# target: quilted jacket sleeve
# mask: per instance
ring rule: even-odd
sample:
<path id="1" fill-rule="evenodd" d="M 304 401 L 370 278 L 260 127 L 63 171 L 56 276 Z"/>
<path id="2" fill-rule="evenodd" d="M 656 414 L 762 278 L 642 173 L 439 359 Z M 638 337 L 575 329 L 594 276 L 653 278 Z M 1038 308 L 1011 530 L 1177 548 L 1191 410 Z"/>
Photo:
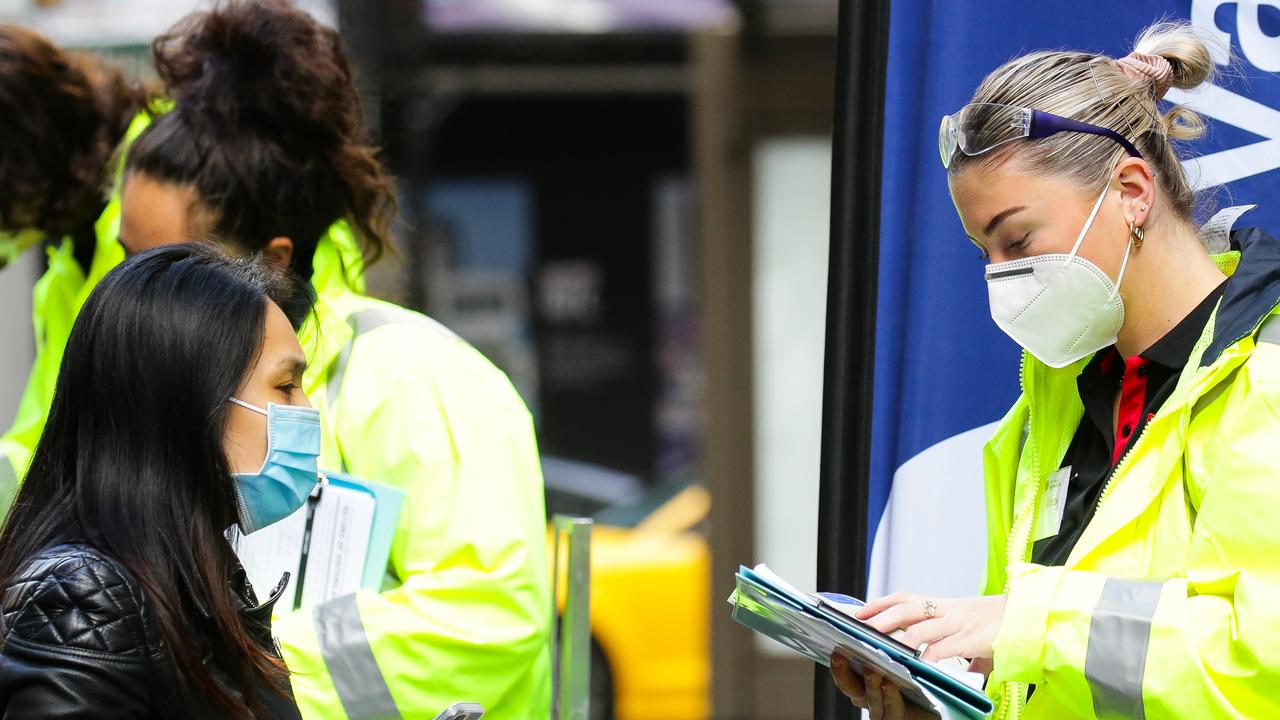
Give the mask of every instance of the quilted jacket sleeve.
<path id="1" fill-rule="evenodd" d="M 82 719 L 109 717 L 126 719 L 152 717 L 155 710 L 150 689 L 156 685 L 158 647 L 151 638 L 143 598 L 133 583 L 126 581 L 124 569 L 100 556 L 71 553 L 34 561 L 3 593 L 5 643 L 0 651 L 0 707 L 4 718 Z"/>

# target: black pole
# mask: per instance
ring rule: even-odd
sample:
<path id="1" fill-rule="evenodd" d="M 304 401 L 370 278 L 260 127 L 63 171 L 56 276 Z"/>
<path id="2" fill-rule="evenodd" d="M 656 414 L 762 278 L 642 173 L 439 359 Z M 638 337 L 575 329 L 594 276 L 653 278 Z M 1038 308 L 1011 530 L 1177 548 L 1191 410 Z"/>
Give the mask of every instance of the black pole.
<path id="1" fill-rule="evenodd" d="M 889 0 L 840 0 L 839 7 L 833 146 L 830 239 L 820 479 L 817 582 L 819 588 L 864 596 L 867 586 L 868 498 L 876 313 L 883 117 L 888 43 Z M 852 705 L 836 690 L 826 669 L 818 666 L 815 681 L 814 719 L 853 718 Z"/>

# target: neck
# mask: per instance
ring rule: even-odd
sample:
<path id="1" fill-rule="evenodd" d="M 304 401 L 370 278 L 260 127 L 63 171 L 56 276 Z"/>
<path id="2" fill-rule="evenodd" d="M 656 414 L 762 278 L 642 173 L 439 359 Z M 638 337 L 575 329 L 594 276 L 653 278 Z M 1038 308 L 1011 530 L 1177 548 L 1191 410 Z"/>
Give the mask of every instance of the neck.
<path id="1" fill-rule="evenodd" d="M 1149 229 L 1142 247 L 1133 248 L 1128 270 L 1120 288 L 1125 308 L 1125 319 L 1116 343 L 1117 349 L 1124 358 L 1140 354 L 1169 332 L 1209 295 L 1225 279 L 1198 238 L 1195 228 L 1188 222 L 1178 219 Z"/>

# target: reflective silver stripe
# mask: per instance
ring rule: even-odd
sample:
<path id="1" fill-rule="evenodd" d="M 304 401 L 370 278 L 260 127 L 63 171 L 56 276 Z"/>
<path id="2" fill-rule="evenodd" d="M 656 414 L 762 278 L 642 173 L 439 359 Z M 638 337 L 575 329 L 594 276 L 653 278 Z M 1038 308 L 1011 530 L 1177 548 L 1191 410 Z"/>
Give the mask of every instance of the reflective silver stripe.
<path id="1" fill-rule="evenodd" d="M 326 396 L 331 404 L 335 401 L 341 388 L 353 346 L 355 337 L 353 337 L 341 350 L 335 363 L 334 368 L 329 378 L 326 388 Z"/>
<path id="2" fill-rule="evenodd" d="M 16 470 L 11 459 L 5 455 L 0 455 L 0 519 L 4 518 L 8 513 L 15 498 L 18 488 L 18 482 Z"/>
<path id="3" fill-rule="evenodd" d="M 347 318 L 347 323 L 353 328 L 353 335 L 340 352 L 326 387 L 326 395 L 331 405 L 335 402 L 343 383 L 352 350 L 356 341 L 360 336 L 386 325 L 394 324 L 411 325 L 428 328 L 452 340 L 462 341 L 459 337 L 439 323 L 421 314 L 396 307 L 376 307 L 354 313 Z"/>
<path id="4" fill-rule="evenodd" d="M 1085 666 L 1085 675 L 1092 692 L 1095 714 L 1100 718 L 1145 718 L 1142 693 L 1144 672 L 1148 654 L 1152 620 L 1159 602 L 1162 585 L 1159 581 L 1133 580 L 1110 577 L 1106 582 L 1092 616 Z"/>
<path id="5" fill-rule="evenodd" d="M 370 647 L 356 602 L 356 596 L 352 594 L 333 599 L 316 607 L 314 611 L 315 628 L 322 655 L 345 712 L 352 720 L 401 718 L 400 714 Z"/>
<path id="6" fill-rule="evenodd" d="M 1276 315 L 1271 315 L 1262 323 L 1256 336 L 1256 342 L 1265 342 L 1273 344 L 1280 344 L 1280 316 Z"/>

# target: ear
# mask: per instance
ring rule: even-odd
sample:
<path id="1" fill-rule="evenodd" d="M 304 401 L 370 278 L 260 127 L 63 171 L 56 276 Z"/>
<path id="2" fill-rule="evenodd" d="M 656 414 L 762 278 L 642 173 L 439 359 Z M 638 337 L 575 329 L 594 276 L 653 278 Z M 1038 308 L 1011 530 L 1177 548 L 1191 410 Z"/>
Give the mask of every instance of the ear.
<path id="1" fill-rule="evenodd" d="M 263 256 L 271 266 L 283 271 L 290 268 L 294 249 L 292 240 L 288 237 L 278 236 L 270 240 L 261 251 Z"/>
<path id="2" fill-rule="evenodd" d="M 1156 198 L 1156 182 L 1153 170 L 1147 162 L 1139 158 L 1130 157 L 1121 162 L 1116 169 L 1115 178 L 1120 187 L 1123 213 L 1125 222 L 1140 227 L 1145 226 L 1153 212 Z"/>

